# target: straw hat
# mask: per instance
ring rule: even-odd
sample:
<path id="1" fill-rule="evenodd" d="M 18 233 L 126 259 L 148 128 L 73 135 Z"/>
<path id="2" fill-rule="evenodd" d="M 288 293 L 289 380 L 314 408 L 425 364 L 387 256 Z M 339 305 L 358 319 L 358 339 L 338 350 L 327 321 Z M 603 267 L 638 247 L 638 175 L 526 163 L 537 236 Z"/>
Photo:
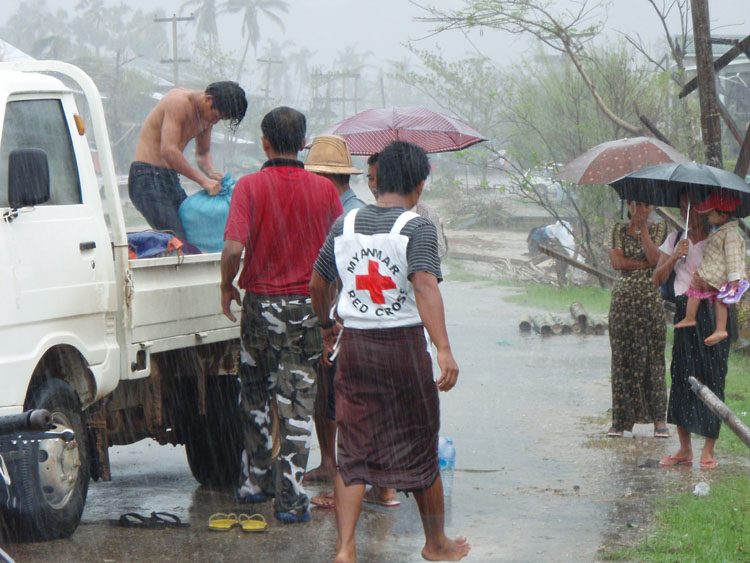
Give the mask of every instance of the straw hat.
<path id="1" fill-rule="evenodd" d="M 344 138 L 334 135 L 319 135 L 314 138 L 304 164 L 306 170 L 317 173 L 332 174 L 343 174 L 356 175 L 364 173 L 354 167 L 351 156 Z"/>

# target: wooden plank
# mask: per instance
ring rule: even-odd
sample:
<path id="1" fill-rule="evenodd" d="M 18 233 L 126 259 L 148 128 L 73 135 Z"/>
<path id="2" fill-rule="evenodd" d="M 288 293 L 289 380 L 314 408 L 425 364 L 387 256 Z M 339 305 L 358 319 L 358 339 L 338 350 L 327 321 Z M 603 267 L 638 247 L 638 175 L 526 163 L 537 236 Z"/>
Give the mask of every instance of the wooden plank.
<path id="1" fill-rule="evenodd" d="M 750 34 L 741 41 L 737 43 L 733 47 L 720 57 L 713 62 L 714 71 L 718 71 L 726 66 L 739 55 L 744 52 L 747 54 L 747 51 L 750 50 Z M 686 96 L 696 89 L 698 84 L 698 78 L 696 76 L 685 85 L 679 94 L 679 98 L 682 98 Z"/>
<path id="2" fill-rule="evenodd" d="M 610 274 L 593 267 L 585 264 L 568 256 L 543 245 L 539 245 L 540 251 L 555 259 L 560 260 L 574 267 L 582 270 L 595 276 L 601 280 L 613 284 L 616 278 Z"/>

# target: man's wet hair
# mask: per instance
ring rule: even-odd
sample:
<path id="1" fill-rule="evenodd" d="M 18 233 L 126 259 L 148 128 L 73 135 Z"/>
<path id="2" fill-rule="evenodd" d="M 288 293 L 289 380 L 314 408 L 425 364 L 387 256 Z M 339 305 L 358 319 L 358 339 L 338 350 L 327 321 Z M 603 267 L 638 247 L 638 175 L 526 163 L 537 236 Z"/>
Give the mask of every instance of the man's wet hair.
<path id="1" fill-rule="evenodd" d="M 377 163 L 379 155 L 380 154 L 376 152 L 368 157 L 367 161 L 367 165 L 370 166 Z"/>
<path id="2" fill-rule="evenodd" d="M 263 136 L 267 139 L 274 151 L 284 154 L 298 153 L 305 139 L 306 131 L 306 117 L 300 112 L 290 107 L 282 106 L 274 109 L 265 115 L 261 123 L 261 129 Z"/>
<path id="3" fill-rule="evenodd" d="M 414 191 L 418 185 L 428 177 L 430 171 L 430 167 L 426 152 L 420 147 L 412 143 L 401 141 L 395 141 L 387 146 L 377 157 L 377 167 L 378 193 L 383 194 L 391 192 L 407 195 Z"/>
<path id="4" fill-rule="evenodd" d="M 234 132 L 237 128 L 244 117 L 248 104 L 244 90 L 239 85 L 237 82 L 229 81 L 223 81 L 210 84 L 206 89 L 205 94 L 212 96 L 212 108 L 218 110 L 221 114 L 223 119 L 228 120 L 230 129 Z"/>

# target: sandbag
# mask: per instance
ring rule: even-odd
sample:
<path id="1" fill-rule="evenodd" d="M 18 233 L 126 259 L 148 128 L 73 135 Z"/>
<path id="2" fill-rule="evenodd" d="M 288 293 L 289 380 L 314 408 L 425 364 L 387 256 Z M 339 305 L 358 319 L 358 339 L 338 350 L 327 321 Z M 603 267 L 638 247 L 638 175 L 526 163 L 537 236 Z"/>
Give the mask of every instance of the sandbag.
<path id="1" fill-rule="evenodd" d="M 230 202 L 236 180 L 232 178 L 230 174 L 226 174 L 221 181 L 221 191 L 215 196 L 209 195 L 205 190 L 201 190 L 185 199 L 180 206 L 179 215 L 188 242 L 196 246 L 203 252 L 210 253 L 221 252 L 224 244 L 223 235 L 229 211 Z"/>

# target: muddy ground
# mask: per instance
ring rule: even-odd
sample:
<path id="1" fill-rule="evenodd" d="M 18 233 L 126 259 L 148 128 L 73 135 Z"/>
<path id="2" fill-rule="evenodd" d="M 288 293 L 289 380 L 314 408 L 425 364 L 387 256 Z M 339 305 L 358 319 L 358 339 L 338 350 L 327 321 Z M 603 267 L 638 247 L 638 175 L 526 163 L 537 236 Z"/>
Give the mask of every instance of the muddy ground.
<path id="1" fill-rule="evenodd" d="M 603 436 L 609 425 L 609 348 L 607 336 L 559 336 L 547 339 L 518 333 L 517 320 L 524 309 L 502 300 L 517 289 L 474 282 L 447 281 L 442 285 L 453 349 L 462 372 L 456 389 L 441 396 L 442 435 L 454 438 L 457 455 L 452 497 L 447 500 L 447 529 L 450 534 L 466 534 L 473 546 L 468 561 L 594 561 L 607 546 L 625 544 L 639 537 L 649 522 L 650 502 L 662 489 L 688 490 L 705 476 L 696 468 L 677 471 L 659 470 L 655 461 L 676 448 L 676 436 L 667 440 L 653 439 L 651 426 L 636 426 L 635 433 L 614 441 Z M 310 524 L 282 525 L 274 521 L 271 503 L 247 507 L 234 505 L 231 493 L 214 491 L 199 486 L 189 472 L 183 449 L 146 442 L 111 449 L 113 481 L 92 483 L 82 524 L 72 538 L 48 543 L 13 544 L 5 547 L 18 562 L 33 561 L 79 562 L 84 561 L 287 561 L 320 562 L 333 560 L 336 525 L 332 511 L 314 508 Z M 365 506 L 357 533 L 361 562 L 419 561 L 423 535 L 414 500 L 399 494 L 402 505 L 394 509 Z M 271 524 L 266 534 L 218 533 L 207 530 L 206 523 L 212 512 L 262 512 Z M 112 526 L 107 521 L 131 510 L 147 515 L 153 510 L 176 512 L 191 528 L 163 530 L 126 529 Z M 309 466 L 316 466 L 320 453 L 315 444 Z M 309 486 L 310 495 L 324 489 Z"/>

